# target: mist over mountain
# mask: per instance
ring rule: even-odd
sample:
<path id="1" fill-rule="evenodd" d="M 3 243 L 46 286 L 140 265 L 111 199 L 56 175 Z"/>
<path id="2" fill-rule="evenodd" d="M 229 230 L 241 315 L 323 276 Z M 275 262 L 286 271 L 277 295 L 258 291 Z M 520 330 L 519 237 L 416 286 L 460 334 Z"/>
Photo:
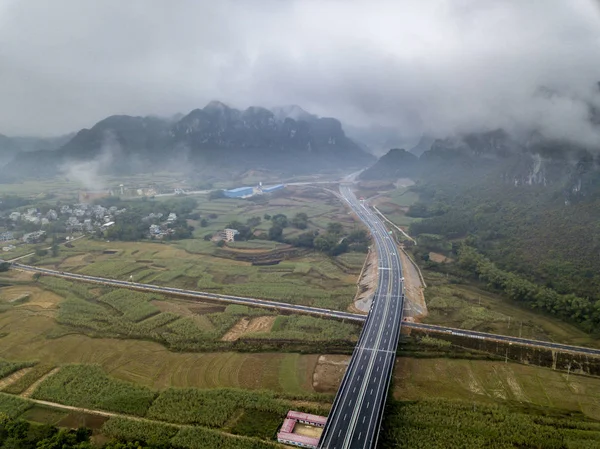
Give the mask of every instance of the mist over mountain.
<path id="1" fill-rule="evenodd" d="M 244 110 L 235 109 L 217 101 L 213 101 L 201 109 L 196 109 L 181 118 L 135 117 L 124 115 L 111 116 L 95 124 L 92 128 L 79 131 L 75 136 L 55 151 L 42 155 L 38 152 L 20 153 L 4 168 L 4 177 L 50 175 L 67 171 L 71 164 L 93 163 L 94 173 L 127 173 L 156 170 L 157 168 L 184 171 L 214 167 L 241 169 L 259 168 L 290 173 L 312 172 L 329 169 L 361 168 L 373 161 L 373 157 L 365 152 L 353 141 L 346 136 L 340 122 L 333 118 L 317 117 L 296 106 L 270 110 L 260 107 L 250 107 Z M 43 168 L 38 167 L 41 156 L 45 164 Z"/>

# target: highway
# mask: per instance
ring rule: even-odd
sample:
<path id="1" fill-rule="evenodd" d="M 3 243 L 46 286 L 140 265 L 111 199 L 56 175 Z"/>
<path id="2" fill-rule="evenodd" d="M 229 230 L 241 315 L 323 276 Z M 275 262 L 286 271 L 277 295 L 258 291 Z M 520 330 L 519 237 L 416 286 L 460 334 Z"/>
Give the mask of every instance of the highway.
<path id="1" fill-rule="evenodd" d="M 374 239 L 378 255 L 378 284 L 372 304 L 350 362 L 342 381 L 331 410 L 318 447 L 331 449 L 372 448 L 376 446 L 383 413 L 394 363 L 402 319 L 404 303 L 404 290 L 401 264 L 395 243 L 385 227 L 369 207 L 359 202 L 347 186 L 340 186 L 340 193 L 361 220 L 368 226 Z"/>

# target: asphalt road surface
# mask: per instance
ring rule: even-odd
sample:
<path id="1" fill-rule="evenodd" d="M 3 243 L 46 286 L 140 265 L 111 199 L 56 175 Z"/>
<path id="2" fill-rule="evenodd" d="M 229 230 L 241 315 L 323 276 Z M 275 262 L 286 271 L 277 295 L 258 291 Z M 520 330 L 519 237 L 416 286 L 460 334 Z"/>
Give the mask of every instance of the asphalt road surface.
<path id="1" fill-rule="evenodd" d="M 358 342 L 335 399 L 318 448 L 338 449 L 355 448 L 372 448 L 376 446 L 380 426 L 394 363 L 401 325 L 404 302 L 404 290 L 401 263 L 394 240 L 371 208 L 357 199 L 347 186 L 342 186 L 339 191 L 353 210 L 371 231 L 378 253 L 378 286 L 367 318 Z"/>

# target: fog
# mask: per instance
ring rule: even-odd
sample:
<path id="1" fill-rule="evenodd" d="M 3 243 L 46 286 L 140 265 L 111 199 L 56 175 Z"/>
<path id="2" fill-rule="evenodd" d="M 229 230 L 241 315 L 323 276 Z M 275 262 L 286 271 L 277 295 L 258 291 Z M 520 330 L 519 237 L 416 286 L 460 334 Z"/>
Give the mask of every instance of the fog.
<path id="1" fill-rule="evenodd" d="M 111 114 L 170 115 L 203 106 L 215 98 L 236 107 L 296 104 L 313 113 L 336 117 L 352 125 L 391 125 L 408 135 L 417 136 L 426 131 L 439 136 L 454 132 L 488 129 L 538 130 L 550 137 L 563 137 L 598 146 L 600 135 L 587 121 L 590 103 L 600 107 L 600 94 L 596 83 L 600 80 L 600 8 L 595 0 L 513 0 L 501 1 L 464 0 L 326 1 L 320 0 L 208 1 L 108 0 L 98 1 L 62 0 L 0 0 L 0 132 L 9 135 L 56 135 L 89 126 Z"/>

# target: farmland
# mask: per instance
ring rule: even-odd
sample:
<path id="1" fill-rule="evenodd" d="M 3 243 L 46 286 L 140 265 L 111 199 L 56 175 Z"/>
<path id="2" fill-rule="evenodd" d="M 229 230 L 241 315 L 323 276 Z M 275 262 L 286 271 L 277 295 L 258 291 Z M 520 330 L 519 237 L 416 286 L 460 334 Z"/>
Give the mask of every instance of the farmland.
<path id="1" fill-rule="evenodd" d="M 270 348 L 273 341 L 286 341 L 277 346 L 278 350 L 290 351 L 296 348 L 321 348 L 332 335 L 347 339 L 346 347 L 350 348 L 358 333 L 357 326 L 308 317 L 271 317 L 279 323 L 273 332 L 245 333 L 235 342 L 221 341 L 221 337 L 242 318 L 265 317 L 265 311 L 232 305 L 227 307 L 172 299 L 144 293 L 133 293 L 123 296 L 123 291 L 97 288 L 53 278 L 42 277 L 34 286 L 6 278 L 10 282 L 22 283 L 0 289 L 0 304 L 5 304 L 3 292 L 11 292 L 9 299 L 25 291 L 30 293 L 29 299 L 22 303 L 8 303 L 8 309 L 0 315 L 0 327 L 3 333 L 0 356 L 8 360 L 18 360 L 25 355 L 27 360 L 41 362 L 33 370 L 41 375 L 45 369 L 67 363 L 95 363 L 118 378 L 161 390 L 171 386 L 208 388 L 233 387 L 302 393 L 313 393 L 312 376 L 318 356 L 291 352 L 261 352 L 261 348 Z M 25 376 L 10 389 L 16 393 L 25 389 L 35 380 L 33 373 Z M 196 351 L 208 347 L 212 352 L 173 352 L 167 348 L 193 345 Z M 240 345 L 253 353 L 232 352 Z M 48 303 L 46 308 L 39 307 L 42 299 Z M 290 338 L 299 338 L 297 344 Z"/>

